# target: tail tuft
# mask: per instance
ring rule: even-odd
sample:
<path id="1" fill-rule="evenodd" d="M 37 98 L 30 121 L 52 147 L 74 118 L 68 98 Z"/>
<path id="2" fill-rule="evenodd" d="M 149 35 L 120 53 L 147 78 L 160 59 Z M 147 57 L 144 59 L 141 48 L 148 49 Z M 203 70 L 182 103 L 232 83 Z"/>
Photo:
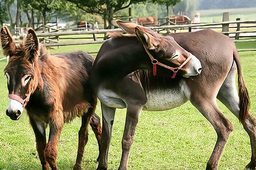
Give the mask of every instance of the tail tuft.
<path id="1" fill-rule="evenodd" d="M 238 77 L 238 81 L 239 105 L 240 110 L 239 117 L 240 122 L 244 122 L 246 118 L 249 114 L 249 110 L 250 104 L 249 94 L 247 88 L 246 88 L 242 73 L 241 68 L 239 57 L 237 50 L 234 50 L 234 52 L 233 56 L 237 66 Z"/>

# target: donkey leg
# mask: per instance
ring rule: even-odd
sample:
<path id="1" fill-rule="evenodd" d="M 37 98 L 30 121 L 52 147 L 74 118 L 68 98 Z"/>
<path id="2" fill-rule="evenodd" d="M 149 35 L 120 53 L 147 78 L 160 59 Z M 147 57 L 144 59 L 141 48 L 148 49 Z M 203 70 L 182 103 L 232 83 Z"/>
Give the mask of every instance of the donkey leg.
<path id="1" fill-rule="evenodd" d="M 56 170 L 58 169 L 57 164 L 57 157 L 58 147 L 58 143 L 64 123 L 63 113 L 61 112 L 56 112 L 51 114 L 51 116 L 52 116 L 49 123 L 50 130 L 48 142 L 46 146 L 45 153 L 45 155 L 46 159 L 50 166 L 52 170 Z"/>
<path id="2" fill-rule="evenodd" d="M 36 139 L 36 144 L 37 150 L 42 167 L 43 170 L 47 170 L 49 169 L 49 165 L 46 160 L 45 157 L 44 152 L 46 145 L 46 134 L 45 132 L 46 124 L 40 122 L 36 122 L 33 118 L 29 117 L 30 119 L 30 123 L 32 126 Z"/>
<path id="3" fill-rule="evenodd" d="M 232 74 L 232 71 L 226 79 L 219 92 L 217 97 L 238 119 L 239 117 L 240 110 L 239 105 L 239 100 L 238 93 L 236 88 L 235 79 L 235 74 Z M 244 128 L 248 134 L 250 138 L 251 148 L 251 159 L 250 163 L 245 167 L 248 169 L 256 169 L 256 120 L 250 114 L 245 120 L 244 122 L 241 122 Z"/>
<path id="4" fill-rule="evenodd" d="M 140 113 L 142 109 L 142 106 L 140 105 L 131 105 L 133 106 L 128 106 L 127 111 L 125 126 L 122 142 L 122 154 L 119 170 L 127 170 L 128 168 L 128 162 L 131 145 L 132 145 L 135 132 L 136 126 L 138 122 L 138 118 Z"/>
<path id="5" fill-rule="evenodd" d="M 79 133 L 78 142 L 78 147 L 77 154 L 76 163 L 73 168 L 75 170 L 80 170 L 81 168 L 81 164 L 83 156 L 84 150 L 84 148 L 88 141 L 88 126 L 91 116 L 94 111 L 94 108 L 90 108 L 86 114 L 85 112 L 83 116 L 82 117 L 82 123 L 78 135 Z"/>
<path id="6" fill-rule="evenodd" d="M 114 121 L 115 111 L 116 110 L 115 108 L 111 108 L 102 103 L 101 102 L 102 116 L 103 121 L 102 134 L 102 138 L 100 150 L 99 159 L 99 164 L 97 169 L 100 170 L 108 169 L 107 168 L 108 156 L 109 146 L 111 138 L 112 133 L 112 129 Z"/>
<path id="7" fill-rule="evenodd" d="M 192 101 L 192 103 L 206 118 L 212 125 L 214 128 L 217 134 L 217 140 L 214 149 L 208 162 L 207 165 L 206 169 L 217 169 L 219 160 L 223 151 L 224 147 L 233 128 L 232 129 L 232 124 L 227 120 L 219 110 L 216 105 L 215 102 L 209 101 L 196 101 L 198 102 Z"/>
<path id="8" fill-rule="evenodd" d="M 101 145 L 101 143 L 102 129 L 100 121 L 100 117 L 96 114 L 94 113 L 91 118 L 90 121 L 90 125 L 94 133 L 98 143 L 99 152 L 100 151 Z M 99 161 L 99 157 L 98 155 L 97 161 Z"/>
<path id="9" fill-rule="evenodd" d="M 251 159 L 250 163 L 246 166 L 246 169 L 256 169 L 256 120 L 250 114 L 245 118 L 245 122 L 241 122 L 245 130 L 248 134 L 250 139 L 251 149 Z M 238 118 L 239 118 L 239 101 L 237 93 L 233 93 L 232 95 L 227 95 L 227 89 L 225 89 L 225 95 L 220 94 L 218 97 L 222 103 L 226 105 L 229 110 Z"/>
<path id="10" fill-rule="evenodd" d="M 256 119 L 254 118 L 250 115 L 247 117 L 246 118 L 244 122 L 242 122 L 244 128 L 248 134 L 250 138 L 251 148 L 251 159 L 250 163 L 247 164 L 246 169 L 255 170 L 256 168 Z"/>

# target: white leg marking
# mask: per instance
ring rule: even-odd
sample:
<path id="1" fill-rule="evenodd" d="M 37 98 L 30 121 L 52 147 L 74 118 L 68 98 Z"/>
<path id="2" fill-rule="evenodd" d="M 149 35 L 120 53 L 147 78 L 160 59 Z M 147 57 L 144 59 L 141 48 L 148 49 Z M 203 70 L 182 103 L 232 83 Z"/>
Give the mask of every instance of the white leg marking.
<path id="1" fill-rule="evenodd" d="M 44 134 L 44 128 L 42 124 L 42 123 L 36 121 L 36 125 L 41 134 Z"/>

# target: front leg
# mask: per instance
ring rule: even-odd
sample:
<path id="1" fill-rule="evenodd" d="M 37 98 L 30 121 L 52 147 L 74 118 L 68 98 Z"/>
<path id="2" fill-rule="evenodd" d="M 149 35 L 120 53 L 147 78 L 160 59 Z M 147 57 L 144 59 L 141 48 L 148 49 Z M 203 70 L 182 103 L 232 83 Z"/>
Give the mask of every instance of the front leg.
<path id="1" fill-rule="evenodd" d="M 35 136 L 36 140 L 36 144 L 37 150 L 42 167 L 43 170 L 47 170 L 49 169 L 49 165 L 46 160 L 44 153 L 46 146 L 46 137 L 45 130 L 47 125 L 46 124 L 46 123 L 35 121 L 33 118 L 29 117 L 30 118 L 30 122 L 32 126 Z"/>
<path id="2" fill-rule="evenodd" d="M 112 130 L 115 116 L 115 112 L 116 110 L 117 109 L 106 106 L 104 103 L 101 102 L 102 116 L 102 120 L 103 124 L 102 125 L 102 138 L 101 142 L 99 158 L 99 162 L 97 170 L 106 170 L 108 165 L 108 154 L 110 142 L 112 134 Z"/>
<path id="3" fill-rule="evenodd" d="M 122 155 L 120 163 L 119 170 L 127 170 L 128 168 L 128 162 L 131 145 L 132 145 L 135 132 L 136 126 L 138 122 L 138 118 L 140 113 L 142 109 L 142 106 L 138 105 L 131 105 L 133 106 L 128 106 L 127 111 L 126 119 L 125 123 L 125 127 L 122 142 Z"/>
<path id="4" fill-rule="evenodd" d="M 49 115 L 51 116 L 49 124 L 50 130 L 48 143 L 45 150 L 45 157 L 50 166 L 52 170 L 56 170 L 58 169 L 57 164 L 57 157 L 58 147 L 58 143 L 64 123 L 63 113 L 61 112 L 55 112 Z"/>

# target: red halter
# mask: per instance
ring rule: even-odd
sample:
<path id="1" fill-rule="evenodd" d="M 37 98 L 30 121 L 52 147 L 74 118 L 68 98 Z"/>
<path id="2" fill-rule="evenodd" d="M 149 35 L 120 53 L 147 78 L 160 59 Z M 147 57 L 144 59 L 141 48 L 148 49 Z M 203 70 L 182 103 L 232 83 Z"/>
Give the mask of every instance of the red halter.
<path id="1" fill-rule="evenodd" d="M 13 94 L 10 94 L 8 95 L 9 99 L 15 100 L 20 103 L 21 103 L 23 107 L 25 107 L 29 99 L 28 98 L 27 96 L 25 99 L 23 99 L 19 96 L 15 94 L 11 93 Z"/>
<path id="2" fill-rule="evenodd" d="M 158 65 L 162 67 L 172 71 L 173 73 L 172 77 L 171 77 L 172 79 L 176 77 L 178 71 L 191 60 L 192 56 L 190 52 L 189 54 L 190 54 L 188 57 L 180 66 L 176 67 L 172 67 L 160 62 L 152 56 L 150 52 L 147 49 L 143 43 L 143 46 L 149 57 L 153 66 L 153 76 L 156 76 L 157 74 L 157 65 Z"/>

